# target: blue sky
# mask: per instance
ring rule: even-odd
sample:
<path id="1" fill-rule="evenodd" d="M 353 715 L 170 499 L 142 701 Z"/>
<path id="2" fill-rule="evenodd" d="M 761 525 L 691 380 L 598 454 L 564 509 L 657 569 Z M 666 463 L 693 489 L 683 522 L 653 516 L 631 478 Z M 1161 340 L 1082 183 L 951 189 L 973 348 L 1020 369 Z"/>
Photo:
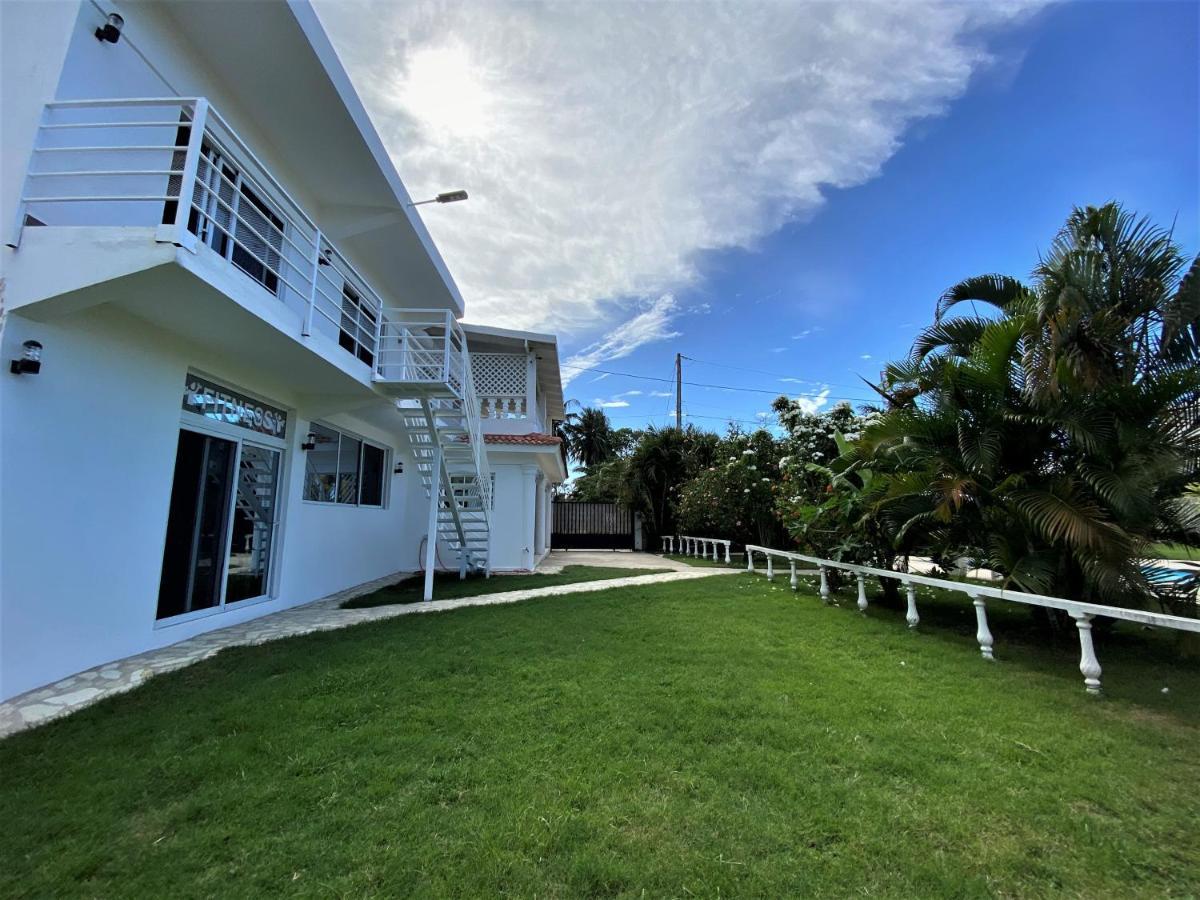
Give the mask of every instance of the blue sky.
<path id="1" fill-rule="evenodd" d="M 1187 250 L 1200 250 L 1199 4 L 1093 2 L 1052 5 L 648 5 L 467 5 L 362 9 L 393 17 L 387 29 L 368 29 L 352 14 L 326 23 L 412 191 L 466 186 L 473 201 L 428 213 L 427 222 L 465 292 L 469 320 L 558 332 L 565 363 L 669 380 L 676 351 L 685 354 L 685 381 L 756 389 L 762 393 L 684 386 L 684 411 L 695 424 L 721 430 L 726 419 L 757 422 L 776 391 L 811 397 L 816 405 L 871 396 L 857 375 L 875 376 L 886 361 L 903 355 L 943 289 L 964 276 L 993 271 L 1026 275 L 1073 205 L 1117 199 L 1175 230 Z M 669 383 L 563 367 L 567 396 L 589 405 L 603 401 L 617 426 L 666 422 L 674 404 Z"/>

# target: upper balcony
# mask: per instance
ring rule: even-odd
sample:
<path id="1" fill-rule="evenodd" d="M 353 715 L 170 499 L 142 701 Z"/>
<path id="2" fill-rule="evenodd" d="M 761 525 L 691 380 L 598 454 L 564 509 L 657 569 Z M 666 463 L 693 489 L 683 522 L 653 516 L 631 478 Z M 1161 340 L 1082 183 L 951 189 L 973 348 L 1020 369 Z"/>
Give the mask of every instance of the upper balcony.
<path id="1" fill-rule="evenodd" d="M 178 261 L 202 275 L 216 273 L 226 294 L 245 298 L 277 328 L 300 340 L 318 336 L 306 344 L 366 383 L 412 381 L 422 394 L 438 389 L 460 395 L 466 381 L 453 355 L 466 345 L 449 309 L 404 309 L 393 299 L 386 319 L 383 298 L 226 121 L 203 97 L 58 101 L 46 105 L 19 204 L 16 225 L 8 244 L 15 249 L 32 229 L 82 234 L 80 243 L 49 247 L 32 280 L 27 272 L 16 303 L 47 298 L 160 264 L 179 248 Z M 120 261 L 114 234 L 123 236 L 119 246 L 136 248 L 137 260 Z M 100 265 L 87 265 L 80 252 L 104 247 Z M 380 347 L 403 332 L 402 345 L 389 344 L 388 366 L 381 364 Z M 442 359 L 432 370 L 430 345 L 437 343 Z M 166 303 L 185 305 L 191 301 L 178 290 Z M 60 272 L 73 266 L 79 270 L 73 281 Z M 152 250 L 156 245 L 170 252 L 167 256 Z"/>

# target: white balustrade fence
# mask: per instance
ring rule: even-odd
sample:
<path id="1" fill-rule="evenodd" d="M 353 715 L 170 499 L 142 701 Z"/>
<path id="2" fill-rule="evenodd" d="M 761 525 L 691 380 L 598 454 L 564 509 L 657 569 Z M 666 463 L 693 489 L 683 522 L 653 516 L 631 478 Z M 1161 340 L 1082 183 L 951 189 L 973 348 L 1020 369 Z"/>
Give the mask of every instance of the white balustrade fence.
<path id="1" fill-rule="evenodd" d="M 698 558 L 710 558 L 714 561 L 720 561 L 719 550 L 724 547 L 724 562 L 728 564 L 731 560 L 731 540 L 717 539 L 688 536 L 662 536 L 662 553 L 676 553 L 676 541 L 678 541 L 679 553 Z"/>
<path id="2" fill-rule="evenodd" d="M 905 587 L 907 604 L 906 621 L 911 629 L 919 625 L 915 586 L 924 585 L 965 594 L 972 602 L 976 616 L 976 639 L 984 660 L 994 660 L 994 639 L 987 620 L 986 600 L 991 599 L 1062 610 L 1069 614 L 1076 623 L 1081 650 L 1079 667 L 1088 693 L 1099 694 L 1101 687 L 1101 667 L 1096 655 L 1092 634 L 1092 620 L 1099 616 L 1156 627 L 1200 633 L 1200 620 L 1171 615 L 1076 601 L 1061 598 L 946 580 L 916 574 L 843 563 L 755 545 L 746 545 L 747 572 L 755 572 L 755 553 L 765 557 L 767 578 L 773 581 L 775 559 L 787 563 L 790 568 L 790 586 L 795 591 L 798 586 L 797 562 L 817 566 L 820 598 L 828 604 L 831 596 L 827 573 L 829 569 L 838 569 L 854 575 L 857 582 L 857 609 L 865 614 L 869 606 L 864 582 L 867 577 L 889 578 L 901 582 Z"/>

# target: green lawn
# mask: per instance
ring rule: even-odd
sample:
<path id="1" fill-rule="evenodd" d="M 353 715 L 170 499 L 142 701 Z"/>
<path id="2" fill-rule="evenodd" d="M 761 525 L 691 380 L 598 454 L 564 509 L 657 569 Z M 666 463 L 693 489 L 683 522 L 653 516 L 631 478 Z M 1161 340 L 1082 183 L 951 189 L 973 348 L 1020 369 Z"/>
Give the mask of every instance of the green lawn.
<path id="1" fill-rule="evenodd" d="M 741 566 L 744 566 L 744 556 L 740 554 L 733 554 L 731 564 L 724 563 L 723 550 L 719 558 L 716 562 L 709 558 L 701 558 L 677 554 L 665 554 L 665 558 L 687 564 L 692 566 L 705 567 L 735 568 L 739 567 L 738 557 L 742 556 Z"/>
<path id="2" fill-rule="evenodd" d="M 837 609 L 758 576 L 736 575 L 396 619 L 230 651 L 49 725 L 0 742 L 0 897 L 508 896 L 569 898 L 595 896 L 1183 897 L 1200 893 L 1200 666 L 1171 658 L 1169 642 L 1139 630 L 1098 636 L 1107 697 L 1087 696 L 1077 669 L 1077 645 L 1036 646 L 1023 609 L 994 610 L 997 663 L 980 661 L 970 606 L 921 596 L 923 631 L 909 633 L 899 609 L 873 604 L 866 618 L 854 611 L 851 590 Z"/>
<path id="3" fill-rule="evenodd" d="M 603 580 L 661 573 L 670 570 L 567 565 L 560 572 L 551 574 L 497 575 L 487 578 L 482 575 L 469 575 L 465 580 L 452 573 L 436 573 L 435 578 L 434 599 L 447 599 Z M 350 609 L 419 602 L 423 601 L 423 576 L 414 576 L 391 586 L 343 603 L 341 608 Z"/>

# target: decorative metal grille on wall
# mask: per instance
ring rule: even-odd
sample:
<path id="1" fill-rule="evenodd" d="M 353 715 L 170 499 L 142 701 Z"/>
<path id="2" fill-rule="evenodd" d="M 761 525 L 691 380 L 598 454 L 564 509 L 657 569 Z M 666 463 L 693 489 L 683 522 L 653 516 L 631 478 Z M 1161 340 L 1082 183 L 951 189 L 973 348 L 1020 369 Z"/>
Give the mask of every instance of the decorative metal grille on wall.
<path id="1" fill-rule="evenodd" d="M 527 388 L 526 379 L 526 356 L 516 354 L 484 353 L 471 353 L 471 362 L 476 394 L 480 396 L 525 397 Z"/>

